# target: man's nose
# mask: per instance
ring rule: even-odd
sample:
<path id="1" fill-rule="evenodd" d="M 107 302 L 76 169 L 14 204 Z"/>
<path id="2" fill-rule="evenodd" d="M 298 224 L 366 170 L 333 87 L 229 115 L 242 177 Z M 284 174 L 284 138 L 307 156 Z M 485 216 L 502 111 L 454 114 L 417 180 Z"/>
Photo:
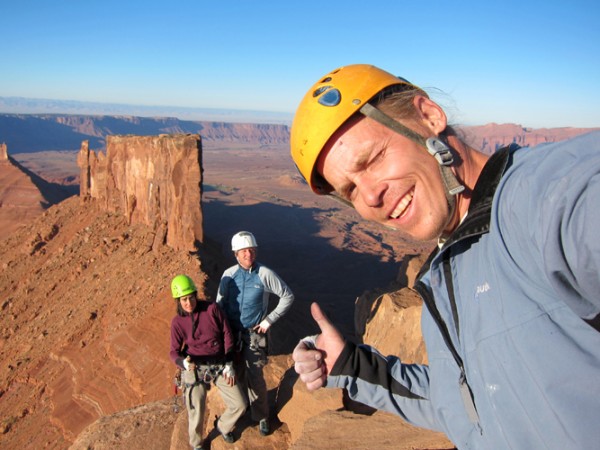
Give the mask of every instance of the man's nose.
<path id="1" fill-rule="evenodd" d="M 360 194 L 365 204 L 370 207 L 380 207 L 383 203 L 384 194 L 387 188 L 387 183 L 379 181 L 366 174 L 361 179 L 358 186 L 360 190 Z"/>

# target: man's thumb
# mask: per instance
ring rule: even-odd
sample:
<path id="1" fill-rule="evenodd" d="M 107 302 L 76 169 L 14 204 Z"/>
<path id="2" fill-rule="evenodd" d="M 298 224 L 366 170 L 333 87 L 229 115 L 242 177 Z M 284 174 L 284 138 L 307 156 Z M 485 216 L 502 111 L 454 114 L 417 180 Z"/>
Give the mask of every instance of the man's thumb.
<path id="1" fill-rule="evenodd" d="M 334 327 L 320 307 L 315 301 L 311 305 L 311 313 L 313 318 L 317 323 L 322 333 L 329 333 L 333 332 L 338 333 L 337 329 Z"/>

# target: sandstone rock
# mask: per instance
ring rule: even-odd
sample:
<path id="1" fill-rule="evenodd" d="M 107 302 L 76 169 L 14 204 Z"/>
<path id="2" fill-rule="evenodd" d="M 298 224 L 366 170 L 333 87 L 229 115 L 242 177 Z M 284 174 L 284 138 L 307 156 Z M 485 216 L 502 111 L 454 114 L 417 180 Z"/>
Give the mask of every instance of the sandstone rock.
<path id="1" fill-rule="evenodd" d="M 398 272 L 397 281 L 399 286 L 411 288 L 413 287 L 417 276 L 423 265 L 427 259 L 429 253 L 423 253 L 419 254 L 408 254 L 403 257 Z"/>
<path id="2" fill-rule="evenodd" d="M 523 147 L 532 147 L 544 143 L 556 142 L 568 139 L 581 134 L 590 132 L 599 128 L 574 128 L 570 127 L 533 129 L 516 124 L 501 124 L 491 123 L 486 125 L 465 127 L 459 127 L 459 133 L 464 140 L 469 144 L 487 154 L 491 154 L 503 147 L 513 143 Z"/>
<path id="3" fill-rule="evenodd" d="M 364 338 L 367 331 L 367 325 L 377 313 L 381 319 L 386 311 L 393 314 L 394 306 L 391 311 L 386 305 L 396 303 L 400 309 L 416 306 L 421 301 L 409 292 L 403 295 L 396 294 L 406 287 L 412 288 L 418 273 L 427 258 L 428 252 L 423 253 L 408 253 L 404 255 L 400 263 L 396 279 L 391 282 L 389 286 L 367 291 L 357 298 L 355 306 L 354 320 L 357 336 Z M 387 331 L 396 332 L 391 330 L 396 324 L 387 324 L 384 322 L 370 325 L 373 334 L 376 326 L 382 326 L 384 329 L 379 332 L 383 337 Z M 380 312 L 378 310 L 382 305 L 383 302 L 384 309 Z M 363 338 L 363 342 L 373 345 L 371 342 L 366 342 Z M 405 302 L 401 299 L 406 296 Z"/>
<path id="4" fill-rule="evenodd" d="M 156 402 L 152 402 L 127 410 L 103 417 L 88 427 L 80 434 L 69 448 L 71 450 L 79 450 L 152 449 L 187 448 L 183 445 L 172 447 L 175 425 L 184 413 L 175 413 L 170 399 Z"/>
<path id="5" fill-rule="evenodd" d="M 0 146 L 0 163 L 3 162 L 8 161 L 8 158 L 7 147 L 5 143 L 1 143 Z"/>
<path id="6" fill-rule="evenodd" d="M 292 370 L 282 382 L 280 389 L 282 395 L 281 400 L 278 404 L 280 420 L 287 424 L 290 431 L 292 443 L 296 442 L 303 434 L 306 421 L 315 416 L 328 411 L 335 411 L 343 408 L 343 393 L 341 389 L 321 389 L 315 392 L 309 392 L 306 388 L 303 382 L 299 381 L 298 377 Z"/>
<path id="7" fill-rule="evenodd" d="M 0 336 L 11 345 L 0 345 L 0 360 L 7 362 L 0 366 L 1 417 L 0 424 L 7 431 L 0 436 L 1 448 L 42 448 L 67 448 L 87 426 L 99 419 L 139 405 L 172 398 L 172 376 L 174 368 L 168 357 L 169 322 L 176 310 L 168 291 L 170 279 L 175 273 L 188 273 L 193 276 L 202 295 L 206 276 L 201 270 L 199 260 L 185 251 L 177 251 L 165 245 L 153 252 L 141 251 L 152 230 L 144 224 L 129 224 L 122 215 L 108 212 L 92 198 L 83 205 L 73 196 L 50 209 L 0 242 L 0 255 L 5 267 L 0 273 L 0 297 L 4 299 L 0 321 Z M 42 243 L 41 247 L 30 257 L 29 252 Z"/>
<path id="8" fill-rule="evenodd" d="M 166 244 L 175 249 L 194 251 L 203 240 L 201 196 L 202 190 L 202 157 L 200 136 L 196 135 L 162 135 L 149 137 L 133 136 L 108 136 L 106 156 L 90 151 L 87 140 L 83 142 L 77 160 L 80 168 L 81 198 L 90 197 L 100 200 L 108 211 L 119 211 L 124 214 L 130 224 L 141 223 L 151 226 L 156 236 L 152 246 Z"/>
<path id="9" fill-rule="evenodd" d="M 337 450 L 341 449 L 364 450 L 382 449 L 391 448 L 398 450 L 446 450 L 455 449 L 454 445 L 441 433 L 433 432 L 412 426 L 407 423 L 400 418 L 384 412 L 377 412 L 371 416 L 355 414 L 348 411 L 328 411 L 310 418 L 305 424 L 302 436 L 289 448 L 293 450 Z"/>
<path id="10" fill-rule="evenodd" d="M 427 364 L 427 358 L 425 346 L 422 336 L 420 325 L 422 302 L 417 293 L 410 289 L 404 288 L 399 291 L 380 296 L 373 306 L 372 313 L 367 322 L 362 341 L 374 347 L 383 355 L 394 355 L 400 357 L 404 363 L 412 363 Z"/>
<path id="11" fill-rule="evenodd" d="M 22 166 L 8 155 L 8 150 L 6 144 L 0 144 L 0 229 L 4 238 L 20 226 L 28 223 L 45 211 L 48 207 L 61 201 L 71 195 L 60 186 L 49 183 Z"/>

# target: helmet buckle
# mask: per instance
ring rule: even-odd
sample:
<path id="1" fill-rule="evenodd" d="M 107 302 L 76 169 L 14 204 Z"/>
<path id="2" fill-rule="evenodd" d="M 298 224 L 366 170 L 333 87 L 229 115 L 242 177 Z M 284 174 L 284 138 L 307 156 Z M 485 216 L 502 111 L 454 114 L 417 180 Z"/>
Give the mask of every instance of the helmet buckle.
<path id="1" fill-rule="evenodd" d="M 435 137 L 432 137 L 427 139 L 425 143 L 428 151 L 437 161 L 441 166 L 449 166 L 453 164 L 453 157 L 452 153 L 447 145 L 440 139 Z"/>

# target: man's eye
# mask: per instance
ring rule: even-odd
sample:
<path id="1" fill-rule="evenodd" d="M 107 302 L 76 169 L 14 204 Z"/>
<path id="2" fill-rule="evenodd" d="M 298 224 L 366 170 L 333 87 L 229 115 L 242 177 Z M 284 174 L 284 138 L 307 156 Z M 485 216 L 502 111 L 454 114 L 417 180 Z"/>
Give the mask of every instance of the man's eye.
<path id="1" fill-rule="evenodd" d="M 384 149 L 380 151 L 370 160 L 369 165 L 371 165 L 376 164 L 380 162 L 384 159 L 386 151 Z"/>
<path id="2" fill-rule="evenodd" d="M 356 185 L 355 184 L 351 184 L 351 185 L 346 186 L 341 193 L 342 197 L 348 200 L 352 200 L 353 193 L 354 193 L 356 189 Z"/>

